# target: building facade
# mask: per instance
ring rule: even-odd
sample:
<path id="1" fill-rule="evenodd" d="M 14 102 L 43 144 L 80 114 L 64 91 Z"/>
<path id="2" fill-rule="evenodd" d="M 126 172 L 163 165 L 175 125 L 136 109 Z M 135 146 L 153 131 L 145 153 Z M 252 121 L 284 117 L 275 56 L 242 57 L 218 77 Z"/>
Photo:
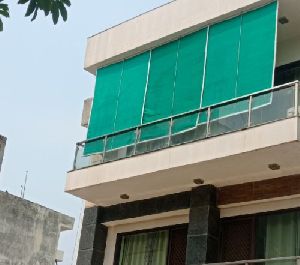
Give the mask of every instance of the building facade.
<path id="1" fill-rule="evenodd" d="M 82 227 L 77 265 L 194 265 L 218 263 L 249 264 L 256 263 L 295 264 L 300 262 L 300 131 L 299 118 L 300 34 L 298 28 L 300 24 L 300 2 L 295 0 L 227 0 L 176 0 L 88 38 L 84 69 L 97 76 L 93 101 L 86 100 L 82 124 L 88 127 L 86 140 L 77 144 L 73 169 L 67 174 L 66 191 L 87 201 Z"/>

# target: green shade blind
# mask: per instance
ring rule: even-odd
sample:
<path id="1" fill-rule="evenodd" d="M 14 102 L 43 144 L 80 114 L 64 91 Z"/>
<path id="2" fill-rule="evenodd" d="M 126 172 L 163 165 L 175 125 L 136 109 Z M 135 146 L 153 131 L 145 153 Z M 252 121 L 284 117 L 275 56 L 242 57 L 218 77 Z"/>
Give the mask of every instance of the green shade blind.
<path id="1" fill-rule="evenodd" d="M 124 61 L 124 65 L 120 90 L 118 102 L 117 113 L 115 123 L 115 131 L 118 131 L 134 127 L 140 125 L 141 123 L 142 110 L 144 102 L 145 90 L 147 81 L 148 67 L 150 52 L 147 52 L 132 58 L 128 60 Z"/>
<path id="2" fill-rule="evenodd" d="M 123 68 L 123 62 L 121 62 L 104 68 L 98 69 L 97 74 L 96 83 L 94 97 L 87 137 L 89 139 L 108 134 L 114 132 L 115 124 L 115 120 L 119 94 L 121 79 Z M 101 140 L 101 143 L 98 141 L 86 144 L 84 153 L 87 154 L 103 151 L 103 144 Z"/>
<path id="3" fill-rule="evenodd" d="M 209 106 L 224 101 L 229 100 L 235 97 L 235 91 L 237 79 L 237 71 L 239 48 L 241 25 L 241 17 L 237 17 L 212 26 L 211 26 L 209 30 L 208 48 L 207 57 L 205 83 L 202 106 Z"/>
<path id="4" fill-rule="evenodd" d="M 241 96 L 272 87 L 273 83 L 275 52 L 275 46 L 277 15 L 277 2 L 273 3 L 261 8 L 245 14 L 242 17 L 241 40 L 240 48 L 239 65 L 237 88 L 237 96 Z"/>
<path id="5" fill-rule="evenodd" d="M 202 88 L 204 67 L 205 55 L 205 51 L 207 36 L 207 29 L 205 29 L 192 34 L 187 36 L 180 39 L 178 52 L 177 67 L 175 83 L 174 99 L 173 106 L 173 115 L 175 115 L 197 109 L 200 107 L 200 101 Z"/>
<path id="6" fill-rule="evenodd" d="M 176 67 L 177 55 L 178 41 L 175 41 L 157 48 L 152 51 L 151 58 L 149 78 L 146 97 L 143 120 L 143 123 L 147 123 L 171 116 L 172 114 L 172 109 L 174 89 L 175 73 Z"/>

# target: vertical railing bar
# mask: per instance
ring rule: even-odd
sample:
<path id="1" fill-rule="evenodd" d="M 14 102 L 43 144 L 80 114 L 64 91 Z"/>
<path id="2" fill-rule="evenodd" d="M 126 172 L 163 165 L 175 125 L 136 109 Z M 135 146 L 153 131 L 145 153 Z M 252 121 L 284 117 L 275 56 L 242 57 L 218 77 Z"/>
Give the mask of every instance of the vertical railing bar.
<path id="1" fill-rule="evenodd" d="M 103 153 L 102 162 L 106 161 L 105 160 L 106 150 L 107 144 L 108 136 L 105 136 L 104 141 L 104 146 Z"/>
<path id="2" fill-rule="evenodd" d="M 137 143 L 138 145 L 140 134 L 140 129 L 141 128 L 137 127 L 135 133 L 136 135 L 134 148 L 133 155 L 136 155 Z"/>
<path id="3" fill-rule="evenodd" d="M 210 127 L 211 113 L 211 107 L 209 107 L 207 111 L 207 123 L 206 134 L 206 138 L 209 137 L 210 131 Z"/>
<path id="4" fill-rule="evenodd" d="M 79 146 L 80 145 L 76 144 L 75 157 L 73 163 L 73 170 L 74 170 L 78 169 L 76 167 L 77 162 L 76 164 L 77 161 L 77 158 L 79 150 Z"/>
<path id="5" fill-rule="evenodd" d="M 251 122 L 252 114 L 251 116 L 252 111 L 252 107 L 253 97 L 252 94 L 249 99 L 248 114 L 248 121 L 247 128 L 250 128 L 251 126 Z"/>
<path id="6" fill-rule="evenodd" d="M 295 117 L 297 117 L 299 113 L 298 114 L 299 102 L 299 83 L 298 81 L 295 85 L 295 109 L 294 113 Z"/>
<path id="7" fill-rule="evenodd" d="M 171 140 L 172 131 L 173 121 L 173 117 L 171 117 L 170 120 L 169 125 L 169 129 L 168 142 L 168 146 L 170 146 Z"/>

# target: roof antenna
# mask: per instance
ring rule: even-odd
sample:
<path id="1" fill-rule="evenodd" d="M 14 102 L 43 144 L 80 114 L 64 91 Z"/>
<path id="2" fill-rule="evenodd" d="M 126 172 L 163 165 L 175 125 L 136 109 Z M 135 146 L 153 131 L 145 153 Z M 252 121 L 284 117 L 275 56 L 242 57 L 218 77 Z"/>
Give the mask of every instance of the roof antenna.
<path id="1" fill-rule="evenodd" d="M 28 176 L 28 171 L 27 169 L 25 176 L 25 180 L 24 185 L 21 185 L 21 198 L 24 199 L 25 195 L 26 187 Z"/>

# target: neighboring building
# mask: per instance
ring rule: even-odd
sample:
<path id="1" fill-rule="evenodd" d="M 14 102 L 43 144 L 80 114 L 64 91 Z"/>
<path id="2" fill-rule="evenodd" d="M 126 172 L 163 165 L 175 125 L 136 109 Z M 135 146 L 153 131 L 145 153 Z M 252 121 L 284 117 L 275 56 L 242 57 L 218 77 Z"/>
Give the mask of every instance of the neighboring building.
<path id="1" fill-rule="evenodd" d="M 6 192 L 0 192 L 0 265 L 52 265 L 63 260 L 63 252 L 57 250 L 60 233 L 67 230 L 72 230 L 74 222 L 74 219 L 70 217 L 46 208 L 34 203 L 12 195 Z"/>
<path id="2" fill-rule="evenodd" d="M 83 221 L 77 265 L 184 265 L 195 265 L 220 262 L 244 261 L 236 264 L 250 264 L 261 258 L 261 264 L 295 264 L 300 262 L 300 134 L 298 81 L 300 74 L 300 1 L 296 0 L 177 0 L 132 19 L 89 38 L 86 52 L 85 69 L 96 76 L 96 85 L 90 120 L 86 118 L 89 111 L 84 112 L 82 125 L 88 125 L 87 141 L 78 143 L 73 169 L 67 175 L 66 191 L 88 202 Z M 87 109 L 91 102 L 86 100 Z"/>
<path id="3" fill-rule="evenodd" d="M 0 171 L 1 173 L 1 168 L 3 160 L 5 147 L 6 143 L 6 139 L 5 137 L 0 135 Z"/>

